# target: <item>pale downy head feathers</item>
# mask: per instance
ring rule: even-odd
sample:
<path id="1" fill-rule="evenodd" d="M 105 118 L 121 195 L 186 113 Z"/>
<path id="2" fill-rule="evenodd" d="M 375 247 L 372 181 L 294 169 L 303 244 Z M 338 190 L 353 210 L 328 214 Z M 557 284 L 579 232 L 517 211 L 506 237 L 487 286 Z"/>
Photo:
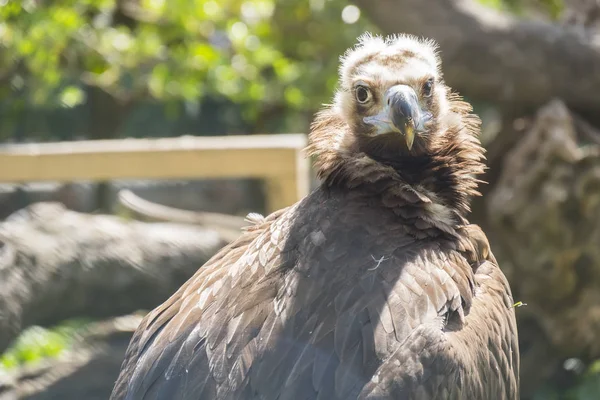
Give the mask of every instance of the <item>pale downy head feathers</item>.
<path id="1" fill-rule="evenodd" d="M 311 127 L 308 152 L 316 157 L 317 173 L 328 184 L 372 185 L 375 180 L 388 179 L 415 190 L 441 207 L 448 207 L 462 216 L 468 209 L 469 198 L 477 193 L 477 175 L 484 171 L 483 152 L 478 137 L 480 120 L 472 112 L 472 107 L 448 88 L 443 79 L 441 62 L 436 42 L 405 34 L 385 37 L 363 34 L 357 44 L 340 57 L 339 80 L 333 103 L 324 107 L 317 115 Z"/>
<path id="2" fill-rule="evenodd" d="M 358 42 L 354 47 L 349 49 L 340 58 L 340 64 L 339 71 L 341 87 L 348 88 L 356 74 L 363 72 L 378 74 L 392 74 L 388 79 L 397 79 L 397 76 L 402 75 L 402 68 L 406 66 L 406 62 L 410 59 L 415 59 L 415 68 L 420 67 L 427 70 L 437 78 L 440 78 L 440 62 L 437 45 L 433 40 L 420 39 L 414 36 L 405 34 L 390 36 L 386 38 L 379 36 L 375 36 L 370 33 L 365 33 L 358 38 Z"/>

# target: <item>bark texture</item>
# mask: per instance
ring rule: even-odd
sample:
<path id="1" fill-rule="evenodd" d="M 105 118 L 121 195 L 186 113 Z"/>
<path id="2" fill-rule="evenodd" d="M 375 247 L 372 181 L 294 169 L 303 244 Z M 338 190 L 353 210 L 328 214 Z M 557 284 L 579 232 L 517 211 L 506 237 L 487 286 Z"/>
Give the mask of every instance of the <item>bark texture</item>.
<path id="1" fill-rule="evenodd" d="M 0 225 L 0 352 L 4 351 L 21 330 L 31 325 L 53 325 L 68 318 L 81 317 L 102 318 L 130 313 L 136 310 L 152 308 L 168 297 L 217 251 L 229 241 L 214 229 L 189 225 L 166 223 L 146 223 L 125 220 L 114 216 L 80 214 L 66 209 L 58 203 L 38 203 L 14 214 Z"/>
<path id="2" fill-rule="evenodd" d="M 571 114 L 561 101 L 553 101 L 539 111 L 535 117 L 522 121 L 521 140 L 506 156 L 497 183 L 484 200 L 487 213 L 486 223 L 493 248 L 511 284 L 516 301 L 523 301 L 528 305 L 518 309 L 522 362 L 521 380 L 524 394 L 530 393 L 538 384 L 561 368 L 561 361 L 574 356 L 587 361 L 600 357 L 600 343 L 596 340 L 600 333 L 600 197 L 600 133 L 579 118 Z"/>

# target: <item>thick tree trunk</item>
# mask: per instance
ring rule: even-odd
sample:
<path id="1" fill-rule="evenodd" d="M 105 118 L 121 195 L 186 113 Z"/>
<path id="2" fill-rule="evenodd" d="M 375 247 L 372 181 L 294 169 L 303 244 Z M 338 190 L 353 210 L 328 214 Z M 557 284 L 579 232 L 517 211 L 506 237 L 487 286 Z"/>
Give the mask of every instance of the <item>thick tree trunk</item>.
<path id="1" fill-rule="evenodd" d="M 231 235 L 226 239 L 214 229 L 181 224 L 128 221 L 112 216 L 82 214 L 67 210 L 58 203 L 39 203 L 14 214 L 0 225 L 0 354 L 4 351 L 14 338 L 25 328 L 31 325 L 52 325 L 69 318 L 80 317 L 102 318 L 129 313 L 139 309 L 151 309 L 169 296 L 214 254 L 231 239 Z"/>

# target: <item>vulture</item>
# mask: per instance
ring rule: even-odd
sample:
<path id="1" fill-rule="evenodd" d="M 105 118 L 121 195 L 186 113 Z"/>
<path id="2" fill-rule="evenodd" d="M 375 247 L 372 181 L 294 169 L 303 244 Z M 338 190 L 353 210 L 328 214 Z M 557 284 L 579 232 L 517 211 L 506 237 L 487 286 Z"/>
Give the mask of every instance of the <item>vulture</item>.
<path id="1" fill-rule="evenodd" d="M 509 283 L 498 265 L 483 230 L 467 220 L 471 198 L 478 194 L 479 177 L 484 171 L 484 151 L 479 141 L 480 121 L 470 105 L 444 83 L 436 43 L 410 35 L 376 36 L 366 33 L 341 58 L 338 87 L 331 103 L 322 107 L 311 124 L 307 154 L 313 158 L 320 185 L 299 202 L 264 217 L 253 213 L 241 236 L 212 257 L 178 291 L 144 318 L 131 340 L 110 399 L 115 400 L 178 400 L 239 399 L 284 400 L 400 399 L 514 400 L 519 398 L 519 354 L 515 310 Z"/>

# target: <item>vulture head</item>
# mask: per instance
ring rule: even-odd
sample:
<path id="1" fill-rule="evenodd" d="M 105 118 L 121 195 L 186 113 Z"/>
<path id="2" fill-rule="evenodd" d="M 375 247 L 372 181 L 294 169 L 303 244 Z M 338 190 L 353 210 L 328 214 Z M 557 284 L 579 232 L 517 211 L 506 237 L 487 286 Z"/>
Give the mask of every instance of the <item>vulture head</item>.
<path id="1" fill-rule="evenodd" d="M 433 42 L 419 41 L 407 36 L 403 36 L 385 40 L 367 36 L 361 38 L 359 46 L 351 50 L 343 57 L 340 72 L 340 88 L 335 99 L 335 104 L 339 109 L 341 116 L 348 122 L 353 136 L 360 148 L 376 157 L 394 157 L 394 153 L 423 153 L 431 146 L 431 133 L 438 131 L 438 126 L 448 118 L 448 103 L 446 90 L 439 72 L 439 62 Z"/>
<path id="2" fill-rule="evenodd" d="M 372 184 L 377 177 L 397 177 L 400 182 L 413 188 L 424 201 L 432 204 L 438 217 L 451 224 L 469 211 L 469 197 L 478 194 L 476 176 L 484 172 L 483 150 L 478 139 L 480 120 L 470 113 L 473 108 L 445 85 L 441 71 L 441 64 L 434 42 L 409 35 L 402 35 L 385 38 L 365 34 L 359 38 L 358 44 L 341 57 L 338 87 L 333 102 L 318 113 L 312 126 L 308 151 L 316 158 L 316 167 L 320 178 L 331 184 L 342 181 L 356 185 L 360 183 Z"/>

